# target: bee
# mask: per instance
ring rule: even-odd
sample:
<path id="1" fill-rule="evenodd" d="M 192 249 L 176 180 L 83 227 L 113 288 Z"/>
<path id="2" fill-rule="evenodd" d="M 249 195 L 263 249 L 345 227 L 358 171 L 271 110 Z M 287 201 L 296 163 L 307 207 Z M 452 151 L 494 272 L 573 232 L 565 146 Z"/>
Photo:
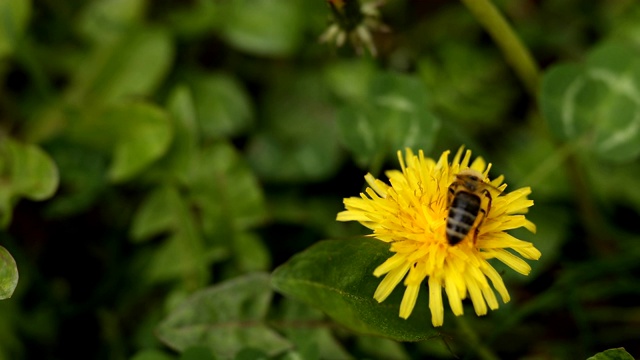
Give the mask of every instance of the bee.
<path id="1" fill-rule="evenodd" d="M 448 197 L 449 209 L 446 221 L 446 236 L 448 243 L 452 246 L 457 244 L 463 240 L 470 232 L 474 224 L 480 215 L 482 216 L 475 227 L 473 241 L 476 241 L 480 225 L 481 225 L 491 208 L 492 198 L 489 188 L 500 191 L 489 184 L 484 182 L 485 176 L 478 171 L 473 169 L 465 169 L 456 174 L 456 178 L 453 183 L 449 186 L 448 193 Z M 482 207 L 484 198 L 486 198 L 486 209 Z"/>

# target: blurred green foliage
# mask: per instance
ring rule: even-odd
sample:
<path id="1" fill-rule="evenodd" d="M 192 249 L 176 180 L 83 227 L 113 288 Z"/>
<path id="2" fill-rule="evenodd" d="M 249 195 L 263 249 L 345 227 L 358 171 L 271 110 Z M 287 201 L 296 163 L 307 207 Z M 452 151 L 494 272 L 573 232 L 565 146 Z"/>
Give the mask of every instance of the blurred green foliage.
<path id="1" fill-rule="evenodd" d="M 0 299 L 0 359 L 69 358 L 157 360 L 180 359 L 386 359 L 482 357 L 486 348 L 501 358 L 585 358 L 609 348 L 625 347 L 630 354 L 640 354 L 639 262 L 640 164 L 640 5 L 630 0 L 587 2 L 575 0 L 495 1 L 544 71 L 539 98 L 531 97 L 480 25 L 460 2 L 391 0 L 379 9 L 391 32 L 372 32 L 379 57 L 359 56 L 348 46 L 339 48 L 317 41 L 331 22 L 326 1 L 266 0 L 98 0 L 72 1 L 0 0 Z M 343 198 L 359 194 L 367 170 L 378 176 L 387 168 L 397 168 L 396 151 L 408 146 L 433 157 L 464 144 L 494 164 L 492 175 L 505 174 L 510 189 L 531 185 L 536 203 L 529 216 L 538 226 L 538 234 L 516 233 L 544 253 L 528 278 L 503 274 L 513 300 L 480 319 L 469 308 L 463 326 L 448 312 L 444 328 L 431 328 L 425 288 L 413 315 L 406 321 L 396 317 L 400 294 L 379 305 L 371 298 L 378 281 L 370 272 L 387 256 L 384 243 L 354 238 L 367 231 L 358 225 L 335 222 Z M 598 354 L 593 359 L 625 359 L 631 356 L 615 349 Z"/>

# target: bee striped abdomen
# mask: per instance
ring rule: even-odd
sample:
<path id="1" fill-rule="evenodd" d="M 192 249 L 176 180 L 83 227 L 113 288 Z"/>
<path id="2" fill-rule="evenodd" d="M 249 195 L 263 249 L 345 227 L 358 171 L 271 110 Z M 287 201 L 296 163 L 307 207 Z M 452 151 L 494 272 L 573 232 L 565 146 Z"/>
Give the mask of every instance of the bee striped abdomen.
<path id="1" fill-rule="evenodd" d="M 450 206 L 446 226 L 446 233 L 447 239 L 450 245 L 454 245 L 463 240 L 470 231 L 480 211 L 481 201 L 480 197 L 475 194 L 461 191 L 456 193 Z"/>

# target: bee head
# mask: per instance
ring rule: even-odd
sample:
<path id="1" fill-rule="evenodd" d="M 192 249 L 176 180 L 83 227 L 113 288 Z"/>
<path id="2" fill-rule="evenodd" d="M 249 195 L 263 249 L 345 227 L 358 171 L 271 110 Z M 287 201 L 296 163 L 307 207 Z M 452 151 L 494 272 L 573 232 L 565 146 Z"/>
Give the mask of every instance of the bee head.
<path id="1" fill-rule="evenodd" d="M 455 176 L 461 179 L 469 179 L 475 181 L 484 181 L 485 176 L 480 172 L 474 169 L 469 168 L 467 169 L 462 170 Z"/>
<path id="2" fill-rule="evenodd" d="M 480 172 L 473 169 L 469 168 L 460 171 L 456 176 L 458 180 L 463 182 L 465 186 L 469 189 L 474 190 L 479 187 L 480 183 L 484 183 L 485 176 Z"/>

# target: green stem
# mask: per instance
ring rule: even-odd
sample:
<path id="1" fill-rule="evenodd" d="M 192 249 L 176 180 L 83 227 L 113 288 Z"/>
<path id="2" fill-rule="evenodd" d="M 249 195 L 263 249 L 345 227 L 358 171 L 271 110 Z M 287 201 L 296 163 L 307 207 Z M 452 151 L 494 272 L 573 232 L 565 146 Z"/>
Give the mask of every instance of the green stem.
<path id="1" fill-rule="evenodd" d="M 555 152 L 547 157 L 532 170 L 527 177 L 529 187 L 534 188 L 539 184 L 546 180 L 551 174 L 559 169 L 563 163 L 573 156 L 575 156 L 574 152 L 576 147 L 574 143 L 569 142 L 562 144 L 554 144 L 556 148 Z"/>
<path id="2" fill-rule="evenodd" d="M 582 167 L 578 157 L 574 155 L 568 157 L 566 162 L 569 180 L 573 186 L 574 193 L 582 224 L 587 231 L 585 241 L 589 249 L 594 256 L 603 256 L 611 253 L 613 249 L 612 246 L 613 242 L 609 239 L 610 236 L 605 226 L 606 223 L 601 214 L 597 206 L 593 197 L 592 187 L 587 182 L 586 172 Z"/>
<path id="3" fill-rule="evenodd" d="M 507 62 L 514 70 L 529 92 L 533 97 L 537 97 L 538 89 L 540 81 L 540 71 L 527 48 L 525 47 L 511 27 L 490 0 L 461 0 L 490 35 L 504 54 Z"/>
<path id="4" fill-rule="evenodd" d="M 461 332 L 464 337 L 468 342 L 476 353 L 479 358 L 485 360 L 498 360 L 499 358 L 492 350 L 483 344 L 478 335 L 475 331 L 467 322 L 464 316 L 456 316 L 456 321 L 459 328 Z"/>
<path id="5" fill-rule="evenodd" d="M 519 77 L 533 98 L 537 98 L 540 81 L 540 71 L 527 48 L 523 44 L 511 27 L 490 0 L 461 0 L 473 14 L 477 20 L 491 36 L 503 53 L 507 61 Z M 605 223 L 594 202 L 589 188 L 585 181 L 585 171 L 580 168 L 580 164 L 572 149 L 572 145 L 555 144 L 559 151 L 558 158 L 566 157 L 566 162 L 569 177 L 576 190 L 575 196 L 582 222 L 589 233 L 587 241 L 593 252 L 602 254 L 607 253 Z"/>

